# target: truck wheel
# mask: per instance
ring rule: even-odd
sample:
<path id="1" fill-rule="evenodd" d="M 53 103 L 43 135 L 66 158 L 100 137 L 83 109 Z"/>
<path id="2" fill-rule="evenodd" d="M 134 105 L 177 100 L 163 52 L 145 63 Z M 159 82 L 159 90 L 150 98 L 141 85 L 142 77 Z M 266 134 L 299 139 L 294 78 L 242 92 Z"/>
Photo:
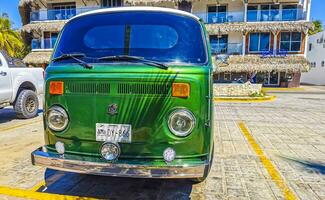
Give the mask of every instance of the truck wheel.
<path id="1" fill-rule="evenodd" d="M 18 118 L 25 119 L 31 118 L 36 116 L 38 111 L 39 103 L 38 98 L 35 92 L 31 90 L 22 90 L 19 94 L 14 104 L 14 109 Z"/>

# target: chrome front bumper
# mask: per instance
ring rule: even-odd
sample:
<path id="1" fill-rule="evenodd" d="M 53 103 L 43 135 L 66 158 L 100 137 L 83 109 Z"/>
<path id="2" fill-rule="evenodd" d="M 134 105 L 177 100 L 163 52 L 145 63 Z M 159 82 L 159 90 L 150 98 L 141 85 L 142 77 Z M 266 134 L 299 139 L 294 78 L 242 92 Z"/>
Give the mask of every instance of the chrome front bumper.
<path id="1" fill-rule="evenodd" d="M 75 159 L 67 158 L 67 156 L 61 156 L 43 151 L 42 147 L 31 153 L 32 159 L 32 164 L 37 165 L 44 166 L 53 169 L 64 171 L 88 174 L 108 176 L 124 177 L 143 178 L 194 178 L 203 177 L 209 166 L 209 165 L 206 161 L 204 164 L 190 165 L 173 165 L 157 166 L 141 164 L 140 165 L 109 163 L 97 162 L 83 161 L 82 157 Z"/>

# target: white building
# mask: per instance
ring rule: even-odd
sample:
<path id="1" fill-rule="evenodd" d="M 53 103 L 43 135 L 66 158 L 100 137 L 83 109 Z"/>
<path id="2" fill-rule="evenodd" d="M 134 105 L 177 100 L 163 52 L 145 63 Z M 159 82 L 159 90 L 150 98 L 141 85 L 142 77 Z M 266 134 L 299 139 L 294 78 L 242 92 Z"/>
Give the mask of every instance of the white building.
<path id="1" fill-rule="evenodd" d="M 325 31 L 318 33 L 309 37 L 308 49 L 307 54 L 307 58 L 310 63 L 311 68 L 309 72 L 307 73 L 303 73 L 301 82 L 303 83 L 319 85 L 325 85 Z"/>
<path id="2" fill-rule="evenodd" d="M 214 81 L 222 83 L 229 82 L 239 79 L 246 81 L 250 78 L 253 82 L 274 87 L 299 87 L 301 74 L 309 69 L 306 53 L 308 44 L 308 31 L 313 25 L 310 19 L 310 9 L 312 0 L 20 0 L 19 8 L 23 24 L 22 30 L 26 44 L 31 46 L 32 51 L 24 58 L 24 62 L 29 65 L 46 67 L 49 62 L 54 45 L 59 33 L 69 18 L 84 12 L 108 7 L 131 6 L 151 6 L 173 8 L 193 13 L 204 21 L 210 41 L 211 51 L 214 57 L 215 64 Z"/>

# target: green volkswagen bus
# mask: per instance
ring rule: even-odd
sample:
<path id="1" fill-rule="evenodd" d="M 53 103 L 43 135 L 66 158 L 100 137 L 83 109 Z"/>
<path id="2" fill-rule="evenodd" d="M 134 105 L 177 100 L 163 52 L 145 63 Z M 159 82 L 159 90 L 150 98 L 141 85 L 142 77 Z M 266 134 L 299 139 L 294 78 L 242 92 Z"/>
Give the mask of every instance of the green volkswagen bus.
<path id="1" fill-rule="evenodd" d="M 104 8 L 82 14 L 70 19 L 64 27 L 55 46 L 51 61 L 46 70 L 45 99 L 44 111 L 45 145 L 32 152 L 32 163 L 54 169 L 89 174 L 111 176 L 143 178 L 183 178 L 202 181 L 207 177 L 212 164 L 213 146 L 212 69 L 212 63 L 207 36 L 203 23 L 195 16 L 189 13 L 173 9 L 145 7 Z"/>

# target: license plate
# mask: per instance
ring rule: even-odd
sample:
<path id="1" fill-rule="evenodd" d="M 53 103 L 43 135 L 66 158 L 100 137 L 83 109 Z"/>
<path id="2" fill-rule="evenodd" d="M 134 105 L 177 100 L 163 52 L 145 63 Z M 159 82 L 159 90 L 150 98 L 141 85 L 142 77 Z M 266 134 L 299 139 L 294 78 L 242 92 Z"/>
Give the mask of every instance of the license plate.
<path id="1" fill-rule="evenodd" d="M 112 142 L 127 143 L 131 143 L 131 125 L 129 124 L 110 124 L 100 123 L 96 123 L 96 141 Z"/>

